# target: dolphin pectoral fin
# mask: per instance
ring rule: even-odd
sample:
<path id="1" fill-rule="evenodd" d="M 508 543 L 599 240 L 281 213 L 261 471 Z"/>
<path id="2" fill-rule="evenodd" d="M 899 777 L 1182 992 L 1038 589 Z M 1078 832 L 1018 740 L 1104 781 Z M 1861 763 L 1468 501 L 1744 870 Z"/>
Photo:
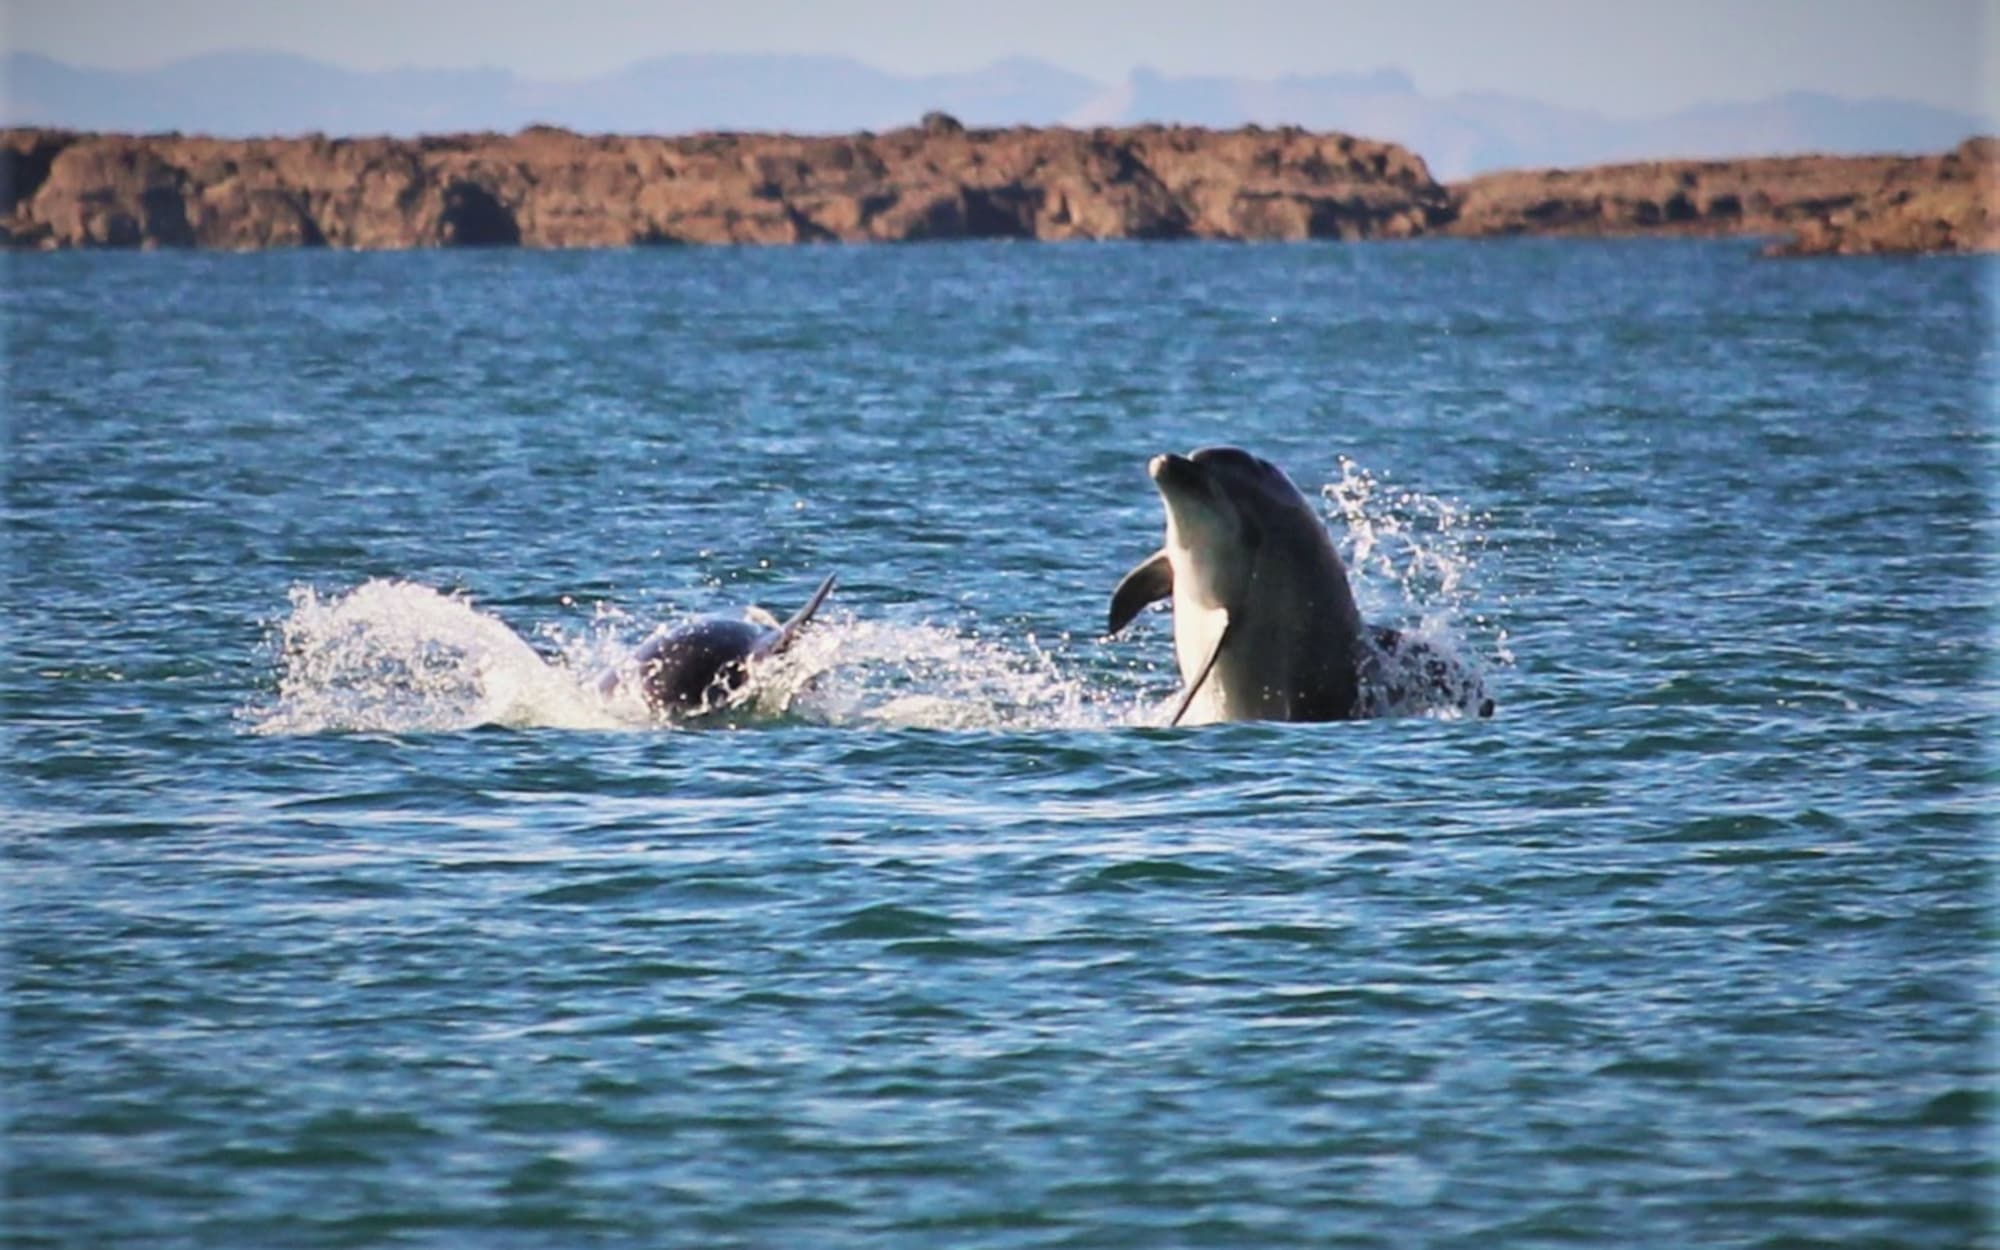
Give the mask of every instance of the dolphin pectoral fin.
<path id="1" fill-rule="evenodd" d="M 779 628 L 775 637 L 769 645 L 762 649 L 761 654 L 768 655 L 780 654 L 788 647 L 830 594 L 835 584 L 836 576 L 831 574 L 824 579 L 805 605 Z"/>
<path id="2" fill-rule="evenodd" d="M 1226 619 L 1208 655 L 1183 694 L 1168 724 L 1169 728 L 1177 726 L 1185 715 L 1218 661 L 1228 641 L 1230 624 Z"/>
<path id="3" fill-rule="evenodd" d="M 1163 548 L 1127 573 L 1116 588 L 1111 601 L 1107 636 L 1118 634 L 1141 610 L 1151 604 L 1171 597 L 1174 583 L 1172 566 Z"/>

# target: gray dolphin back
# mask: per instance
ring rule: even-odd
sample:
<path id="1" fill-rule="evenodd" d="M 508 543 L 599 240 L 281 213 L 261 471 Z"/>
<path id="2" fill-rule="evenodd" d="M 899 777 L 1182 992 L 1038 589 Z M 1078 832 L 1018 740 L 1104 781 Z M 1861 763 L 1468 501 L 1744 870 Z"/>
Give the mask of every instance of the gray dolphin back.
<path id="1" fill-rule="evenodd" d="M 783 653 L 796 639 L 832 591 L 836 578 L 830 574 L 798 612 L 776 629 L 747 620 L 715 616 L 701 618 L 661 634 L 642 645 L 633 658 L 647 703 L 657 712 L 678 716 L 696 715 L 723 706 L 748 682 L 751 662 Z M 619 684 L 615 670 L 600 681 L 600 690 L 607 694 Z"/>
<path id="2" fill-rule="evenodd" d="M 703 712 L 723 705 L 748 679 L 748 662 L 761 652 L 772 631 L 748 621 L 709 616 L 678 627 L 642 649 L 638 657 L 640 682 L 648 702 L 657 711 L 681 715 Z"/>

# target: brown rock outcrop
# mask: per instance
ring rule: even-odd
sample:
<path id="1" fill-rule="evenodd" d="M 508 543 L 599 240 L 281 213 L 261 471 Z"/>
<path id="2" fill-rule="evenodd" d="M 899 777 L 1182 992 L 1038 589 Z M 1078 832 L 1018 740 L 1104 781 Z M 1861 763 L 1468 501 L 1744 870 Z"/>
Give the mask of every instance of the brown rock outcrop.
<path id="1" fill-rule="evenodd" d="M 1640 163 L 1569 170 L 1510 171 L 1476 177 L 1450 186 L 1454 212 L 1442 232 L 1471 238 L 1522 234 L 1584 236 L 1660 233 L 1695 235 L 1765 235 L 1791 239 L 1770 249 L 1778 255 L 1814 252 L 1990 250 L 2000 246 L 1994 227 L 1994 139 L 1973 139 L 1948 153 L 1930 156 L 1810 156 Z"/>
<path id="2" fill-rule="evenodd" d="M 1960 251 L 2000 251 L 2000 140 L 1988 137 L 1968 140 L 1948 153 L 1910 160 L 1890 170 L 1875 193 L 1857 203 L 1803 225 L 1794 238 L 1767 250 L 1773 255 L 1860 254 Z"/>
<path id="3" fill-rule="evenodd" d="M 1393 144 L 1297 130 L 1181 128 L 968 130 L 946 114 L 930 114 L 914 129 L 844 136 L 709 134 L 675 137 L 585 136 L 541 126 L 512 135 L 234 140 L 0 130 L 0 245 L 18 248 L 195 246 L 237 249 L 320 245 L 364 249 L 478 245 L 592 247 L 666 243 L 779 243 L 984 238 L 1365 239 L 1441 233 L 1455 236 L 1671 234 L 1776 236 L 1780 254 L 2000 248 L 1994 193 L 1997 140 L 1979 138 L 1938 156 L 1795 157 L 1663 162 L 1490 174 L 1441 188 L 1417 156 Z"/>
<path id="4" fill-rule="evenodd" d="M 914 129 L 836 137 L 712 134 L 665 138 L 579 135 L 545 127 L 510 135 L 458 135 L 417 138 L 219 140 L 171 135 L 137 137 L 26 130 L 0 131 L 0 241 L 15 247 L 188 246 L 246 249 L 281 246 L 392 248 L 488 244 L 582 247 L 661 243 L 778 243 L 949 238 L 1197 238 L 1258 239 L 1401 237 L 1430 230 L 1449 213 L 1448 198 L 1417 157 L 1394 145 L 1290 129 L 967 130 L 941 114 Z"/>

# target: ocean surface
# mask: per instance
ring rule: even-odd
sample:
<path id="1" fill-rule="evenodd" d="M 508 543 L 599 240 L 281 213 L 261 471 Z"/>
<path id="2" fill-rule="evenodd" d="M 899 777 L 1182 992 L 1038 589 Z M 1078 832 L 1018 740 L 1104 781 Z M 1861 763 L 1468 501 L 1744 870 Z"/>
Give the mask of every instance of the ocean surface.
<path id="1" fill-rule="evenodd" d="M 1745 242 L 1520 242 L 1383 245 L 945 245 L 816 250 L 24 255 L 5 259 L 5 1235 L 22 1247 L 1904 1247 L 1995 1246 L 1995 418 L 1994 261 L 1965 258 L 1767 262 Z M 1369 618 L 1406 627 L 1484 675 L 1493 718 L 1437 707 L 1348 724 L 1161 728 L 1178 686 L 1167 613 L 1101 638 L 1111 587 L 1161 540 L 1147 457 L 1219 442 L 1270 457 L 1324 510 Z M 656 627 L 707 613 L 791 612 L 827 572 L 840 582 L 821 618 L 741 703 L 705 724 L 667 725 L 594 685 Z"/>

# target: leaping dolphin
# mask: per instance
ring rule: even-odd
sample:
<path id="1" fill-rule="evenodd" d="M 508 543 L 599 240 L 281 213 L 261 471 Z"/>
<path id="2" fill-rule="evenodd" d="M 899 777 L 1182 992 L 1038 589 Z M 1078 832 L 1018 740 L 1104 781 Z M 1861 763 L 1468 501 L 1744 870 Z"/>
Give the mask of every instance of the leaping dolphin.
<path id="1" fill-rule="evenodd" d="M 620 686 L 624 673 L 635 669 L 643 696 L 653 711 L 672 717 L 696 716 L 724 705 L 747 683 L 753 663 L 784 653 L 833 589 L 836 577 L 828 575 L 798 612 L 780 626 L 769 614 L 757 612 L 758 620 L 708 616 L 655 634 L 640 645 L 626 665 L 607 671 L 598 681 L 599 694 L 608 696 Z"/>
<path id="2" fill-rule="evenodd" d="M 1425 689 L 1419 693 L 1461 703 L 1451 685 L 1459 682 L 1481 716 L 1493 710 L 1474 674 L 1459 671 L 1421 642 L 1406 643 L 1397 630 L 1363 624 L 1345 568 L 1319 514 L 1278 467 L 1237 447 L 1210 447 L 1186 457 L 1170 453 L 1153 457 L 1147 467 L 1165 506 L 1165 545 L 1122 578 L 1111 599 L 1108 632 L 1116 634 L 1150 603 L 1172 598 L 1176 657 L 1185 687 L 1169 724 L 1251 720 L 1328 721 L 1366 716 L 1375 700 L 1363 699 L 1368 688 L 1392 705 L 1410 692 L 1401 688 L 1410 676 Z"/>

